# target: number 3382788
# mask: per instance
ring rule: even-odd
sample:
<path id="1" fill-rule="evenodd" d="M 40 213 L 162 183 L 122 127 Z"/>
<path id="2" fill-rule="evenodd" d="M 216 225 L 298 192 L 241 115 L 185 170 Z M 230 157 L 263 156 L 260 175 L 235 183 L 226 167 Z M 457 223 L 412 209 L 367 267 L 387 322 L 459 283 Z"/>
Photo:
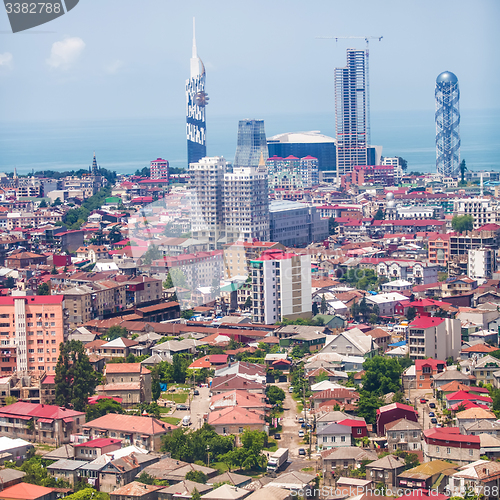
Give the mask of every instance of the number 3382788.
<path id="1" fill-rule="evenodd" d="M 21 13 L 24 14 L 30 14 L 45 13 L 49 14 L 53 13 L 57 14 L 61 12 L 61 4 L 55 2 L 53 3 L 6 3 L 5 6 L 8 14 L 12 13 L 17 14 Z"/>

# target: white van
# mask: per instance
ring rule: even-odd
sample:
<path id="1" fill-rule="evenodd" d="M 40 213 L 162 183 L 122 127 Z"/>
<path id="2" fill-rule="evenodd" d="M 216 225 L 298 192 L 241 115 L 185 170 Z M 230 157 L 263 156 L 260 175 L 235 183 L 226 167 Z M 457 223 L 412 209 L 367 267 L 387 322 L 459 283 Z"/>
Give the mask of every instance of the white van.
<path id="1" fill-rule="evenodd" d="M 182 425 L 185 426 L 189 426 L 191 423 L 191 417 L 188 415 L 187 415 L 183 417 L 182 421 Z"/>

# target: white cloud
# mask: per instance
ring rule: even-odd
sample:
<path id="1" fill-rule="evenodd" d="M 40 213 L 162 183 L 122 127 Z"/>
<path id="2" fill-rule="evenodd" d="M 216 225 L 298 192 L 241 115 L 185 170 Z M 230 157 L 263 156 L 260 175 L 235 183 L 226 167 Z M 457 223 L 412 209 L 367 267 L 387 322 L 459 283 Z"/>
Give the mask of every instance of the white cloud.
<path id="1" fill-rule="evenodd" d="M 6 53 L 0 53 L 0 67 L 10 67 L 12 62 L 13 58 L 12 54 L 8 52 L 4 52 Z"/>
<path id="2" fill-rule="evenodd" d="M 111 74 L 116 74 L 118 71 L 123 65 L 123 61 L 117 59 L 117 60 L 114 61 L 106 65 L 104 69 L 105 69 L 106 73 Z"/>
<path id="3" fill-rule="evenodd" d="M 85 47 L 84 41 L 78 37 L 68 37 L 61 41 L 53 43 L 50 56 L 46 61 L 50 67 L 58 69 L 67 69 L 76 61 L 83 51 Z"/>

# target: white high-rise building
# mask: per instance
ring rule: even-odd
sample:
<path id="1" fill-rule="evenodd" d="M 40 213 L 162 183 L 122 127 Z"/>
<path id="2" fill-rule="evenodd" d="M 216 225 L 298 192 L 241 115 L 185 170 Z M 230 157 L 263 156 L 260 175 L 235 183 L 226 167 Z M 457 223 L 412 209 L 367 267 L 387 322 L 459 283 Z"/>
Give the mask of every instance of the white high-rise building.
<path id="1" fill-rule="evenodd" d="M 273 324 L 286 318 L 293 320 L 299 318 L 312 318 L 311 263 L 310 255 L 298 255 L 277 250 L 264 250 L 259 259 L 250 261 L 250 271 L 252 278 L 252 315 L 254 323 Z"/>
<path id="2" fill-rule="evenodd" d="M 486 198 L 467 198 L 465 199 L 459 199 L 454 201 L 454 215 L 459 216 L 470 215 L 474 218 L 473 228 L 477 229 L 486 224 L 496 224 L 500 221 L 499 206 L 497 200 Z"/>
<path id="3" fill-rule="evenodd" d="M 248 166 L 234 167 L 232 171 L 224 174 L 223 204 L 225 231 L 227 242 L 244 241 L 249 242 L 257 240 L 262 241 L 269 241 L 270 234 L 269 217 L 268 177 L 264 159 L 262 154 L 258 167 Z"/>
<path id="4" fill-rule="evenodd" d="M 495 258 L 494 250 L 490 249 L 481 248 L 479 249 L 474 249 L 468 250 L 468 263 L 467 274 L 469 278 L 476 279 L 489 279 L 492 277 L 493 265 Z"/>
<path id="5" fill-rule="evenodd" d="M 227 161 L 222 157 L 205 157 L 200 159 L 197 163 L 191 163 L 189 167 L 190 181 L 191 211 L 191 223 L 192 237 L 195 239 L 208 242 L 211 250 L 217 249 L 222 243 L 220 240 L 224 237 L 223 196 L 224 177 L 227 167 Z"/>

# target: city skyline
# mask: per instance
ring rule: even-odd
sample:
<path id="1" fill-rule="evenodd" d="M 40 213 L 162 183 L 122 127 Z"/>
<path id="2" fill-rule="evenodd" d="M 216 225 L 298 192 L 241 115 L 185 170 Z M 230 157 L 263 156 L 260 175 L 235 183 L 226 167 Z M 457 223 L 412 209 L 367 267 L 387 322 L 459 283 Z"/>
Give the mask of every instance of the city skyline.
<path id="1" fill-rule="evenodd" d="M 5 12 L 0 15 L 2 46 L 0 54 L 1 118 L 5 120 L 45 120 L 161 116 L 177 116 L 183 112 L 181 95 L 187 69 L 191 18 L 198 17 L 198 39 L 203 48 L 205 66 L 210 73 L 211 117 L 232 113 L 265 117 L 263 112 L 313 111 L 333 110 L 333 68 L 342 65 L 346 48 L 361 48 L 365 40 L 317 40 L 318 36 L 354 36 L 383 35 L 383 41 L 371 45 L 371 109 L 431 109 L 433 105 L 433 83 L 436 75 L 448 68 L 461 76 L 462 108 L 500 108 L 500 99 L 495 89 L 499 68 L 489 62 L 495 60 L 493 38 L 500 8 L 497 2 L 485 0 L 471 5 L 467 2 L 411 2 L 403 6 L 398 2 L 384 2 L 383 7 L 364 1 L 355 17 L 347 5 L 319 0 L 306 8 L 298 2 L 289 2 L 285 11 L 278 2 L 265 3 L 267 17 L 258 16 L 258 3 L 251 7 L 224 2 L 223 16 L 202 2 L 173 6 L 167 2 L 151 0 L 151 8 L 132 14 L 132 4 L 108 0 L 97 9 L 93 3 L 82 3 L 79 8 L 47 25 L 45 30 L 14 35 L 7 33 L 8 21 Z M 282 68 L 294 68 L 294 75 L 284 86 L 281 78 L 263 78 Z M 444 14 L 460 36 L 451 37 L 442 29 L 441 20 Z M 258 36 L 245 36 L 250 26 Z M 237 23 L 224 23 L 231 18 L 239 19 Z M 213 30 L 222 23 L 225 30 Z"/>

